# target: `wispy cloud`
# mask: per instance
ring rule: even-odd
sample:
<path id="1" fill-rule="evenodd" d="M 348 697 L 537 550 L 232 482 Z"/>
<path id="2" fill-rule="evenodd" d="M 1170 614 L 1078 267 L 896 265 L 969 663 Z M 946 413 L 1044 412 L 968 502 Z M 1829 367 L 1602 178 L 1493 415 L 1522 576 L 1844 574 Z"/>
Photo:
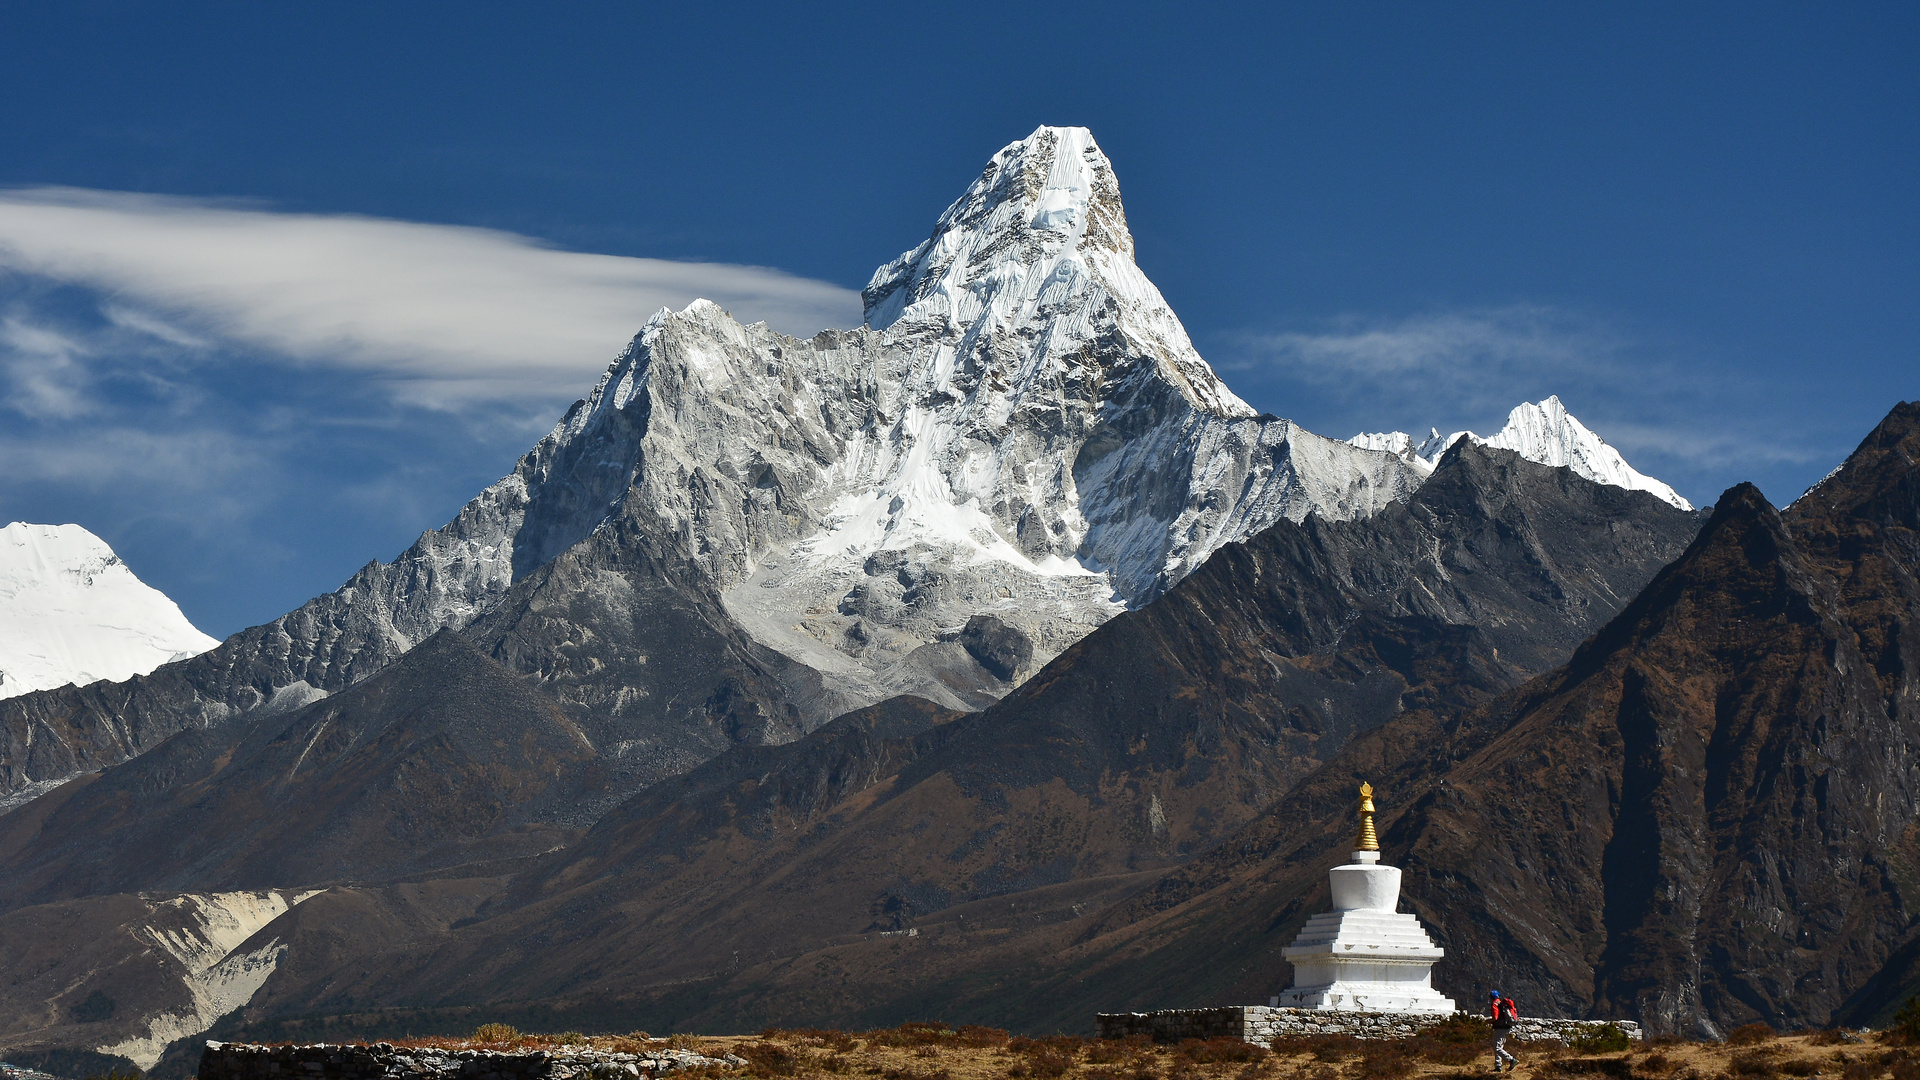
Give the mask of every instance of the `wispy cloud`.
<path id="1" fill-rule="evenodd" d="M 1414 402 L 1438 414 L 1470 415 L 1515 404 L 1516 386 L 1551 379 L 1562 386 L 1614 380 L 1629 366 L 1621 356 L 1627 340 L 1605 325 L 1548 307 L 1519 306 L 1475 311 L 1429 313 L 1389 320 L 1345 317 L 1315 330 L 1242 335 L 1237 341 L 1239 358 L 1226 366 L 1314 383 L 1350 398 Z"/>
<path id="2" fill-rule="evenodd" d="M 0 270 L 103 291 L 113 298 L 101 311 L 111 322 L 187 350 L 223 342 L 296 363 L 355 369 L 387 383 L 395 396 L 426 405 L 449 405 L 535 393 L 548 398 L 580 395 L 653 311 L 708 297 L 743 318 L 797 334 L 859 323 L 861 305 L 854 290 L 765 268 L 566 252 L 508 232 L 340 215 L 293 214 L 231 203 L 65 188 L 0 191 Z M 15 390 L 49 409 L 74 408 L 69 389 L 85 356 L 23 332 L 0 344 L 47 372 L 39 381 L 15 379 Z"/>

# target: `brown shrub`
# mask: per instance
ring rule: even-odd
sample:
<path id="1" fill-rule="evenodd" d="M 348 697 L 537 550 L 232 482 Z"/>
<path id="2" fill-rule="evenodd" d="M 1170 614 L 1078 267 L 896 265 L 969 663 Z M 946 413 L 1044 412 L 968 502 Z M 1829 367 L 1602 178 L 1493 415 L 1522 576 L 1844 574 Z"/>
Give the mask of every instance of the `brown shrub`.
<path id="1" fill-rule="evenodd" d="M 1641 1068 L 1645 1071 L 1652 1074 L 1662 1074 L 1672 1071 L 1673 1063 L 1665 1054 L 1656 1052 L 1646 1057 L 1641 1063 Z"/>
<path id="2" fill-rule="evenodd" d="M 1185 1039 L 1172 1048 L 1175 1062 L 1190 1062 L 1195 1064 L 1246 1063 L 1263 1061 L 1271 1055 L 1265 1047 L 1236 1038 L 1219 1037 L 1205 1040 L 1197 1039 Z"/>
<path id="3" fill-rule="evenodd" d="M 1084 1059 L 1089 1065 L 1104 1065 L 1126 1062 L 1136 1055 L 1136 1048 L 1120 1040 L 1097 1039 L 1088 1041 L 1084 1050 Z"/>
<path id="4" fill-rule="evenodd" d="M 734 1051 L 748 1062 L 747 1068 L 750 1074 L 763 1077 L 793 1076 L 803 1061 L 802 1056 L 781 1045 L 764 1040 L 757 1043 L 736 1047 Z"/>
<path id="5" fill-rule="evenodd" d="M 1777 1063 L 1776 1067 L 1780 1073 L 1788 1076 L 1799 1077 L 1809 1077 L 1818 1075 L 1820 1071 L 1820 1063 L 1812 1059 L 1792 1058 Z"/>
<path id="6" fill-rule="evenodd" d="M 1775 1031 L 1764 1022 L 1755 1022 L 1734 1028 L 1727 1034 L 1726 1041 L 1731 1046 L 1751 1046 L 1773 1041 L 1776 1037 Z"/>
<path id="7" fill-rule="evenodd" d="M 1353 1074 L 1358 1080 L 1397 1080 L 1411 1073 L 1418 1059 L 1405 1040 L 1396 1039 L 1368 1040 L 1357 1069 Z"/>
<path id="8" fill-rule="evenodd" d="M 1028 1054 L 1027 1059 L 1033 1075 L 1037 1077 L 1048 1078 L 1061 1076 L 1074 1066 L 1074 1058 L 1068 1054 L 1049 1049 Z"/>
<path id="9" fill-rule="evenodd" d="M 1920 1061 L 1904 1056 L 1900 1059 L 1894 1061 L 1891 1067 L 1891 1074 L 1894 1080 L 1920 1080 Z"/>
<path id="10" fill-rule="evenodd" d="M 1493 1028 L 1485 1017 L 1455 1013 L 1423 1029 L 1417 1037 L 1428 1041 L 1455 1044 L 1467 1044 L 1484 1045 L 1490 1041 Z"/>
<path id="11" fill-rule="evenodd" d="M 1762 1080 L 1775 1075 L 1775 1064 L 1770 1057 L 1761 1052 L 1734 1052 L 1729 1061 L 1729 1071 L 1733 1076 Z"/>
<path id="12" fill-rule="evenodd" d="M 977 1025 L 963 1025 L 954 1033 L 957 1043 L 964 1046 L 978 1047 L 1004 1046 L 1009 1040 L 1009 1034 L 1006 1030 Z"/>
<path id="13" fill-rule="evenodd" d="M 1873 1080 L 1881 1074 L 1882 1070 L 1877 1064 L 1865 1061 L 1854 1061 L 1846 1064 L 1842 1071 L 1842 1080 Z"/>
<path id="14" fill-rule="evenodd" d="M 1484 1053 L 1490 1042 L 1492 1030 L 1487 1020 L 1476 1017 L 1463 1017 L 1457 1014 L 1422 1030 L 1405 1043 L 1411 1056 L 1440 1064 L 1457 1066 L 1471 1063 Z"/>

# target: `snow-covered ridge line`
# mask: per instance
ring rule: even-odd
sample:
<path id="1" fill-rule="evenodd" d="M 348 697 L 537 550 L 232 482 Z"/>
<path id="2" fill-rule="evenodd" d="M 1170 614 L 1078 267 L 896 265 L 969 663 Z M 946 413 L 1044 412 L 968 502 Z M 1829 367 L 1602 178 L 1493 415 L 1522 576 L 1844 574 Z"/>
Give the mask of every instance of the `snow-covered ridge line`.
<path id="1" fill-rule="evenodd" d="M 1363 433 L 1347 441 L 1355 447 L 1388 453 L 1429 475 L 1447 449 L 1464 437 L 1490 447 L 1512 450 L 1528 460 L 1555 467 L 1564 467 L 1598 483 L 1648 492 L 1682 510 L 1693 510 L 1693 505 L 1665 483 L 1641 473 L 1630 466 L 1618 451 L 1567 411 L 1558 396 L 1551 396 L 1538 403 L 1522 403 L 1511 411 L 1504 427 L 1490 439 L 1465 430 L 1443 437 L 1433 428 L 1428 437 L 1418 442 L 1405 432 Z"/>
<path id="2" fill-rule="evenodd" d="M 441 629 L 465 629 L 497 609 L 514 587 L 573 551 L 642 536 L 665 575 L 714 587 L 732 620 L 759 642 L 821 675 L 825 690 L 799 692 L 803 726 L 895 694 L 914 693 L 956 708 L 981 708 L 1115 613 L 1150 602 L 1221 548 L 1285 519 L 1364 517 L 1419 487 L 1418 467 L 1257 414 L 1223 385 L 1138 265 L 1112 167 L 1084 128 L 1044 127 L 999 151 L 923 243 L 879 269 L 865 293 L 865 326 L 800 340 L 736 320 L 711 301 L 653 315 L 585 397 L 504 477 L 389 563 L 371 562 L 339 588 L 194 660 L 137 703 L 148 712 L 136 729 L 108 718 L 125 703 L 89 704 L 90 741 L 47 737 L 24 707 L 0 726 L 0 784 L 11 790 L 138 753 L 182 726 L 205 726 L 354 686 Z M 1031 663 L 1003 677 L 977 661 L 981 638 L 961 639 L 976 616 L 993 618 L 995 648 L 1029 642 Z"/>
<path id="3" fill-rule="evenodd" d="M 105 542 L 78 524 L 43 525 L 14 522 L 0 530 L 0 698 L 73 684 L 123 680 L 217 647 L 219 642 L 196 629 L 171 599 L 138 579 Z"/>

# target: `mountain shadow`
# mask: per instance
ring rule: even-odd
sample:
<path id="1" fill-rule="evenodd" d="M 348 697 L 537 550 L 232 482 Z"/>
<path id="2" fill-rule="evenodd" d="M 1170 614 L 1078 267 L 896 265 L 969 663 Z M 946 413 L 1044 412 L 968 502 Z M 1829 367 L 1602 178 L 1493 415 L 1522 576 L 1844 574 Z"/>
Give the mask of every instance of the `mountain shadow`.
<path id="1" fill-rule="evenodd" d="M 1436 725 L 1559 661 L 1686 546 L 1700 520 L 1649 495 L 1600 485 L 1497 449 L 1458 445 L 1415 497 L 1362 522 L 1282 522 L 1243 545 L 1229 546 L 1149 608 L 1111 620 L 993 708 L 913 730 L 837 722 L 789 746 L 735 749 L 610 811 L 579 842 L 540 860 L 441 940 L 305 966 L 295 954 L 239 1017 L 243 1021 L 381 1006 L 419 1011 L 518 1002 L 614 1023 L 683 1027 L 768 1022 L 868 1022 L 935 1013 L 1020 1025 L 1085 1024 L 1086 991 L 1044 999 L 1032 969 L 1052 965 L 1110 907 L 1274 810 L 1296 783 L 1364 734 L 1400 717 Z"/>
<path id="2" fill-rule="evenodd" d="M 1562 667 L 1457 717 L 1408 714 L 1361 738 L 1235 838 L 1104 916 L 1096 936 L 1134 950 L 1101 966 L 1099 978 L 1130 986 L 1161 978 L 1171 996 L 1230 1001 L 1286 984 L 1288 968 L 1279 953 L 1308 915 L 1325 907 L 1325 869 L 1345 856 L 1355 781 L 1368 778 L 1381 793 L 1383 846 L 1405 873 L 1404 902 L 1427 922 L 1449 955 L 1435 970 L 1436 985 L 1461 1000 L 1495 984 L 1546 1014 L 1635 1018 L 1654 1031 L 1710 1036 L 1755 1019 L 1790 1029 L 1873 1015 L 1911 989 L 1920 783 L 1908 749 L 1920 733 L 1920 666 L 1914 635 L 1920 611 L 1920 403 L 1898 405 L 1836 473 L 1781 514 L 1749 484 L 1727 491 L 1694 544 Z M 1249 955 L 1253 962 L 1222 971 L 1194 963 L 1206 955 Z"/>

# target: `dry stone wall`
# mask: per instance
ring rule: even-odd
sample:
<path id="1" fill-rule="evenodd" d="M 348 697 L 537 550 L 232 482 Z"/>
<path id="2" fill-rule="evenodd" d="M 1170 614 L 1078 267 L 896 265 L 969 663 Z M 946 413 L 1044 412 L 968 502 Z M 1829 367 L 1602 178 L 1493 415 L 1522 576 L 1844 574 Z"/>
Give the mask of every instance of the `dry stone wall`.
<path id="1" fill-rule="evenodd" d="M 1232 1037 L 1270 1047 L 1273 1039 L 1338 1033 L 1364 1039 L 1407 1038 L 1446 1018 L 1443 1014 L 1344 1011 L 1252 1006 L 1226 1007 L 1134 1013 L 1097 1014 L 1096 1024 L 1099 1037 L 1115 1039 L 1144 1034 L 1159 1042 L 1176 1042 L 1182 1039 Z M 1612 1024 L 1636 1041 L 1643 1037 L 1638 1024 L 1630 1021 L 1551 1019 L 1523 1019 L 1513 1028 L 1510 1038 L 1522 1042 L 1549 1040 L 1567 1042 Z"/>
<path id="2" fill-rule="evenodd" d="M 198 1080 L 628 1080 L 705 1065 L 745 1064 L 738 1058 L 717 1059 L 665 1046 L 639 1054 L 599 1051 L 578 1047 L 546 1051 L 447 1050 L 435 1048 L 397 1048 L 391 1044 L 351 1045 L 326 1044 L 271 1046 L 208 1041 L 198 1071 Z"/>

